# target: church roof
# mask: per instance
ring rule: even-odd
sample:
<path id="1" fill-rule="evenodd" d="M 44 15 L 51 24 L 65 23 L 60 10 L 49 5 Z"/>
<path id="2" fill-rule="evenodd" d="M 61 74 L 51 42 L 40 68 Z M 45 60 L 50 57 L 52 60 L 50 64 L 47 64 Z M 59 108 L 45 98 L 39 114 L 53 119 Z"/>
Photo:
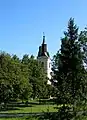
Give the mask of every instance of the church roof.
<path id="1" fill-rule="evenodd" d="M 39 48 L 38 57 L 45 56 L 49 57 L 49 54 L 47 50 L 47 44 L 45 44 L 45 35 L 43 35 L 43 41 L 41 45 L 40 47 L 39 45 Z"/>

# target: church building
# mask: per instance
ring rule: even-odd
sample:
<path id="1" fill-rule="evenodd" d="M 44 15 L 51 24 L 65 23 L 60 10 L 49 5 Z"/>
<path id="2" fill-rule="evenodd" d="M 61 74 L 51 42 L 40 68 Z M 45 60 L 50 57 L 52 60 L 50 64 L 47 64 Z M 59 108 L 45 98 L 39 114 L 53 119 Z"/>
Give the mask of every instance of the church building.
<path id="1" fill-rule="evenodd" d="M 51 69 L 51 61 L 49 53 L 47 50 L 47 44 L 45 42 L 45 35 L 43 35 L 43 41 L 41 45 L 40 47 L 39 45 L 39 49 L 38 56 L 37 57 L 38 61 L 42 62 L 42 63 L 44 67 L 44 69 L 47 75 L 48 79 L 49 79 L 47 84 L 51 84 L 51 82 L 50 82 L 52 70 Z"/>

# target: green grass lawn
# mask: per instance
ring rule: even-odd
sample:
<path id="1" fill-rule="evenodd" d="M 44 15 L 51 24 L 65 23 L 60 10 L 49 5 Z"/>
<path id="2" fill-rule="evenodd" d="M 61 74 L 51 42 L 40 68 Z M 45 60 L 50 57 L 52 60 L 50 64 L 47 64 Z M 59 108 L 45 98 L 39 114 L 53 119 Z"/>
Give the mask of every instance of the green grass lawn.
<path id="1" fill-rule="evenodd" d="M 47 112 L 49 109 L 49 112 L 56 112 L 58 110 L 54 108 L 57 106 L 56 105 L 33 105 L 30 107 L 15 107 L 15 110 L 1 111 L 0 112 L 1 113 L 29 113 L 40 112 L 44 112 L 42 111 Z"/>
<path id="2" fill-rule="evenodd" d="M 40 120 L 38 118 L 32 117 L 28 117 L 24 118 L 0 118 L 0 120 Z"/>
<path id="3" fill-rule="evenodd" d="M 56 105 L 49 105 L 51 104 L 47 105 L 46 104 L 44 105 L 38 105 L 40 104 L 36 105 L 37 104 L 33 105 L 30 107 L 14 107 L 17 109 L 15 110 L 1 111 L 0 113 L 32 113 L 36 112 L 34 113 L 39 112 L 44 112 L 42 111 L 47 112 L 49 109 L 49 112 L 57 112 L 57 109 L 54 108 L 58 106 Z M 41 120 L 41 119 L 33 117 L 20 117 L 16 118 L 0 118 L 0 120 Z M 75 119 L 78 120 L 87 120 L 87 117 L 83 116 L 82 115 L 80 119 Z"/>
<path id="4" fill-rule="evenodd" d="M 42 120 L 42 119 L 35 117 L 22 117 L 18 118 L 0 118 L 0 120 Z M 75 119 L 76 120 L 87 120 L 87 117 L 83 117 Z M 47 119 L 46 119 L 44 120 L 49 120 Z"/>
<path id="5" fill-rule="evenodd" d="M 36 105 L 32 105 L 29 107 L 15 107 L 15 110 L 12 110 L 0 111 L 0 113 L 32 113 L 43 112 L 47 112 L 49 109 L 49 112 L 57 112 L 57 109 L 54 108 L 58 106 L 54 105 L 45 105 L 47 104 L 43 105 L 39 105 L 38 103 L 38 105 L 34 104 Z M 21 118 L 17 117 L 19 118 L 0 118 L 0 120 L 40 120 L 38 118 L 32 117 L 19 117 Z"/>

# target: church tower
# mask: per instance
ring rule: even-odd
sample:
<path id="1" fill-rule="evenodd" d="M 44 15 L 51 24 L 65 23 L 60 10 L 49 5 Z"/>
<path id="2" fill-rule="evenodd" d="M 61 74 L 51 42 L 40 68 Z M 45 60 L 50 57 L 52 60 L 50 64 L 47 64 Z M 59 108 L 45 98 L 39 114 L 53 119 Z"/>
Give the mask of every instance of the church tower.
<path id="1" fill-rule="evenodd" d="M 44 67 L 44 69 L 46 73 L 49 80 L 48 80 L 48 84 L 51 84 L 51 82 L 49 81 L 51 78 L 51 71 L 52 73 L 51 68 L 51 63 L 50 56 L 47 50 L 47 44 L 45 42 L 45 35 L 43 33 L 43 41 L 41 45 L 40 47 L 39 45 L 39 49 L 38 56 L 37 57 L 38 61 L 42 62 L 42 63 Z"/>

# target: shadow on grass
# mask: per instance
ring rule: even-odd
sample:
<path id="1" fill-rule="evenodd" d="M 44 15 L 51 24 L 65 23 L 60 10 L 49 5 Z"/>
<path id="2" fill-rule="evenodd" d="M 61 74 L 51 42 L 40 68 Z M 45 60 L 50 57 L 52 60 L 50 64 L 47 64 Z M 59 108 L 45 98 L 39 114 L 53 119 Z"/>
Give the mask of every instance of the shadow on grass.
<path id="1" fill-rule="evenodd" d="M 0 111 L 4 111 L 13 110 L 19 110 L 24 107 L 33 107 L 33 105 L 16 105 L 12 104 L 11 106 L 11 104 L 6 106 L 1 106 Z M 18 109 L 18 107 L 19 107 L 19 108 Z"/>
<path id="2" fill-rule="evenodd" d="M 8 104 L 7 107 L 32 107 L 32 105 L 30 104 Z"/>
<path id="3" fill-rule="evenodd" d="M 54 103 L 54 99 L 50 100 L 51 99 L 42 99 L 38 100 L 34 102 L 35 101 L 27 102 L 29 101 L 25 102 L 10 102 L 5 105 L 5 104 L 0 106 L 0 111 L 14 110 L 19 110 L 24 107 L 34 107 L 36 105 L 50 105 L 48 104 L 53 105 Z M 18 109 L 18 107 L 19 107 L 19 108 Z"/>
<path id="4" fill-rule="evenodd" d="M 10 107 L 8 108 L 4 108 L 0 109 L 0 111 L 4 111 L 13 110 L 21 110 L 18 108 L 14 107 Z"/>
<path id="5" fill-rule="evenodd" d="M 26 117 L 25 120 L 59 120 L 57 114 L 58 113 L 49 113 L 45 112 L 45 113 L 37 115 L 29 116 Z"/>
<path id="6" fill-rule="evenodd" d="M 56 100 L 57 99 L 41 99 L 37 101 L 40 103 L 38 104 L 43 105 L 54 105 Z"/>

